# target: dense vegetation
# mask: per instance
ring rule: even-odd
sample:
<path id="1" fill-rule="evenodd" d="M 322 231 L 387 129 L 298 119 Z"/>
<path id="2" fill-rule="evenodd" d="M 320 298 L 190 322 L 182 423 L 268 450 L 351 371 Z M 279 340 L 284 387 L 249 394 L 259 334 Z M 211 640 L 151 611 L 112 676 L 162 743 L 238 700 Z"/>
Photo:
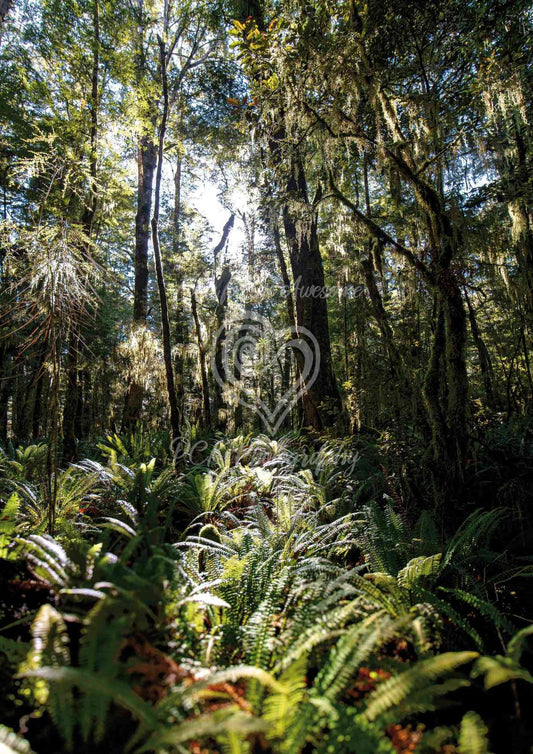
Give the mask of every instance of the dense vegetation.
<path id="1" fill-rule="evenodd" d="M 532 483 L 533 479 L 533 261 L 532 16 L 529 2 L 461 0 L 123 0 L 0 0 L 0 754 L 60 752 L 253 752 L 530 753 L 533 749 Z"/>

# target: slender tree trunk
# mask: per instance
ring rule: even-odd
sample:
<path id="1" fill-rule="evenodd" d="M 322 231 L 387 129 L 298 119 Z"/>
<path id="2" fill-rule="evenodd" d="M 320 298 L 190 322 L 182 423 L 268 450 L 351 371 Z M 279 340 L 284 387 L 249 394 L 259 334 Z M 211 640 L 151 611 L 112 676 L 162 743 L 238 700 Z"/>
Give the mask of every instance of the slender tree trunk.
<path id="1" fill-rule="evenodd" d="M 90 114 L 91 119 L 89 168 L 90 172 L 90 195 L 82 219 L 82 223 L 86 237 L 91 237 L 97 209 L 98 198 L 97 177 L 97 150 L 98 128 L 99 94 L 100 36 L 99 0 L 94 0 L 93 13 L 93 51 L 91 85 Z M 68 347 L 66 370 L 66 378 L 67 384 L 63 414 L 63 460 L 70 462 L 75 461 L 77 457 L 77 443 L 76 430 L 79 425 L 79 413 L 82 403 L 79 391 L 78 360 L 82 345 L 81 329 L 83 322 L 73 322 Z M 88 249 L 84 248 L 82 252 L 88 255 Z"/>
<path id="2" fill-rule="evenodd" d="M 137 208 L 135 222 L 134 275 L 134 293 L 132 329 L 145 328 L 148 314 L 148 283 L 149 277 L 148 250 L 151 233 L 151 219 L 153 182 L 157 161 L 157 147 L 154 141 L 154 117 L 149 117 L 146 130 L 138 136 L 137 153 Z M 131 432 L 141 417 L 143 402 L 143 385 L 133 376 L 126 392 L 122 422 L 123 431 Z M 147 75 L 147 65 L 144 47 L 144 29 L 142 17 L 143 1 L 138 4 L 139 16 L 138 25 L 139 31 L 136 54 L 136 69 L 137 85 L 142 84 Z"/>
<path id="3" fill-rule="evenodd" d="M 26 389 L 25 378 L 25 371 L 22 358 L 20 354 L 16 354 L 13 365 L 13 378 L 11 414 L 11 427 L 12 433 L 18 441 L 23 440 L 23 429 L 24 421 Z"/>
<path id="4" fill-rule="evenodd" d="M 81 409 L 79 413 L 81 424 L 81 435 L 85 438 L 90 437 L 94 430 L 94 397 L 92 389 L 92 375 L 90 369 L 86 369 L 81 373 L 83 385 L 83 400 Z"/>
<path id="5" fill-rule="evenodd" d="M 375 267 L 382 273 L 381 261 L 382 257 L 382 243 L 377 239 L 370 237 L 369 241 L 368 258 L 361 261 L 361 266 L 372 306 L 374 315 L 380 331 L 392 378 L 394 382 L 394 396 L 397 416 L 400 416 L 410 392 L 409 386 L 402 359 L 394 340 L 394 335 L 374 275 Z M 363 174 L 366 211 L 368 219 L 372 216 L 369 187 L 367 157 L 363 157 Z"/>
<path id="6" fill-rule="evenodd" d="M 194 290 L 192 288 L 191 293 L 191 309 L 195 327 L 198 351 L 201 382 L 202 398 L 202 424 L 204 428 L 211 426 L 211 414 L 209 388 L 205 349 L 203 343 L 200 323 L 197 310 L 197 303 Z"/>
<path id="7" fill-rule="evenodd" d="M 295 317 L 294 302 L 292 286 L 287 268 L 281 243 L 279 227 L 277 221 L 273 221 L 272 226 L 274 244 L 279 265 L 284 288 L 286 308 L 287 318 L 290 327 L 293 328 L 296 326 Z"/>
<path id="8" fill-rule="evenodd" d="M 446 347 L 445 351 L 446 365 L 447 395 L 446 413 L 447 417 L 449 458 L 453 463 L 458 483 L 461 483 L 468 447 L 467 416 L 468 394 L 468 380 L 466 366 L 466 314 L 460 287 L 452 272 L 447 270 L 445 275 L 439 275 L 440 281 L 444 276 L 444 282 L 440 288 L 444 308 Z"/>
<path id="9" fill-rule="evenodd" d="M 530 189 L 532 165 L 528 157 L 527 145 L 517 124 L 514 123 L 514 144 L 517 156 L 517 164 L 513 176 L 508 178 L 509 190 L 512 199 L 508 204 L 509 214 L 513 223 L 513 239 L 515 243 L 517 259 L 525 290 L 525 305 L 526 319 L 530 337 L 533 337 L 533 213 L 531 207 L 531 193 Z"/>
<path id="10" fill-rule="evenodd" d="M 402 358 L 394 340 L 394 336 L 374 275 L 374 264 L 371 257 L 363 260 L 361 264 L 375 319 L 378 325 L 385 352 L 389 363 L 389 368 L 394 384 L 394 396 L 398 416 L 400 416 L 408 403 L 408 399 L 410 392 L 409 386 Z"/>
<path id="11" fill-rule="evenodd" d="M 292 286 L 286 264 L 282 246 L 279 227 L 277 219 L 274 219 L 271 224 L 276 254 L 278 261 L 284 289 L 288 326 L 295 332 L 296 328 L 294 301 Z M 282 373 L 282 395 L 286 394 L 290 387 L 291 369 L 291 352 L 287 350 L 285 354 L 285 361 Z M 297 424 L 303 424 L 304 420 L 304 412 L 302 400 L 299 398 L 296 408 L 296 414 Z M 290 425 L 291 418 L 287 417 L 281 426 Z"/>
<path id="12" fill-rule="evenodd" d="M 172 441 L 177 442 L 180 438 L 180 419 L 174 379 L 171 347 L 169 314 L 165 280 L 160 247 L 158 226 L 159 222 L 160 197 L 164 144 L 169 108 L 168 86 L 167 79 L 167 61 L 164 41 L 159 37 L 160 59 L 160 68 L 162 80 L 163 110 L 158 142 L 157 166 L 155 186 L 154 207 L 151 224 L 152 230 L 152 240 L 161 312 L 163 344 L 163 350 L 169 406 Z"/>
<path id="13" fill-rule="evenodd" d="M 65 374 L 66 384 L 65 397 L 63 411 L 62 431 L 63 439 L 63 451 L 62 456 L 63 462 L 71 462 L 75 461 L 77 457 L 76 442 L 76 417 L 78 409 L 79 394 L 78 393 L 78 359 L 79 339 L 73 331 L 69 341 L 65 367 Z"/>
<path id="14" fill-rule="evenodd" d="M 184 405 L 184 364 L 185 360 L 184 351 L 187 338 L 187 326 L 184 309 L 183 272 L 181 262 L 181 194 L 182 172 L 182 158 L 179 154 L 177 161 L 174 177 L 173 239 L 173 258 L 175 266 L 176 298 L 175 333 L 175 339 L 177 347 L 174 362 L 174 369 L 176 385 L 176 396 L 181 420 L 183 419 Z"/>
<path id="15" fill-rule="evenodd" d="M 45 373 L 44 361 L 46 356 L 46 347 L 43 347 L 39 355 L 38 369 L 35 376 L 35 390 L 31 424 L 32 422 L 32 438 L 37 440 L 41 435 L 41 419 L 43 412 L 43 388 Z"/>
<path id="16" fill-rule="evenodd" d="M 0 439 L 4 445 L 7 443 L 8 429 L 8 416 L 9 400 L 12 389 L 12 379 L 11 375 L 12 365 L 12 355 L 9 346 L 5 343 L 0 343 L 0 362 L 1 366 L 0 379 Z"/>
<path id="17" fill-rule="evenodd" d="M 151 136 L 145 134 L 139 139 L 138 157 L 137 211 L 135 221 L 135 261 L 134 270 L 135 276 L 134 291 L 133 320 L 135 324 L 145 325 L 148 311 L 148 249 L 151 230 L 150 227 L 153 181 L 157 163 L 157 148 Z"/>
<path id="18" fill-rule="evenodd" d="M 443 367 L 444 352 L 445 348 L 444 315 L 441 302 L 438 302 L 436 310 L 435 326 L 429 363 L 425 375 L 423 390 L 423 394 L 429 418 L 429 422 L 432 435 L 432 444 L 436 458 L 444 458 L 446 454 L 446 439 L 447 433 L 446 422 L 441 403 L 442 380 L 441 375 Z"/>
<path id="19" fill-rule="evenodd" d="M 478 327 L 477 321 L 474 309 L 465 289 L 465 298 L 467 305 L 471 332 L 478 354 L 480 369 L 484 386 L 487 404 L 490 409 L 497 410 L 498 406 L 493 387 L 494 379 L 493 369 L 490 355 Z"/>
<path id="20" fill-rule="evenodd" d="M 226 380 L 225 366 L 222 358 L 226 334 L 225 322 L 228 299 L 228 288 L 231 277 L 229 266 L 224 265 L 220 274 L 217 274 L 217 258 L 226 248 L 229 236 L 234 223 L 234 215 L 232 214 L 224 225 L 221 238 L 214 250 L 215 284 L 217 303 L 215 314 L 216 318 L 216 338 L 214 356 L 214 364 L 217 376 L 214 386 L 213 403 L 214 424 L 219 430 L 224 430 L 228 419 L 228 408 L 223 397 L 223 385 Z"/>
<path id="21" fill-rule="evenodd" d="M 216 288 L 217 302 L 215 313 L 216 321 L 216 338 L 214 356 L 214 365 L 216 370 L 217 378 L 214 383 L 213 400 L 214 423 L 216 428 L 222 431 L 225 429 L 228 419 L 228 407 L 225 401 L 223 391 L 223 387 L 226 381 L 226 372 L 223 357 L 223 353 L 226 336 L 226 311 L 228 299 L 228 285 L 231 275 L 228 268 L 224 267 L 221 278 L 215 281 Z"/>

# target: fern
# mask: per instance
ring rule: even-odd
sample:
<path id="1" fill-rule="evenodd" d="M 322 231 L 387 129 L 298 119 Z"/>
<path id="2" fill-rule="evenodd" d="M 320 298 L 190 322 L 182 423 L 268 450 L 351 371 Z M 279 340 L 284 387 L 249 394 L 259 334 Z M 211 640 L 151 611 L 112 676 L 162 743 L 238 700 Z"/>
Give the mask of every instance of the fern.
<path id="1" fill-rule="evenodd" d="M 329 754 L 333 752 L 343 752 L 347 754 L 395 754 L 396 750 L 391 743 L 384 735 L 380 727 L 361 718 L 357 711 L 348 707 L 339 705 L 335 709 L 334 714 L 329 717 L 328 730 L 315 749 L 318 754 Z"/>
<path id="2" fill-rule="evenodd" d="M 416 585 L 428 582 L 434 582 L 440 571 L 442 555 L 439 553 L 429 556 L 422 556 L 412 559 L 408 563 L 398 574 L 398 584 L 405 588 L 410 588 Z"/>
<path id="3" fill-rule="evenodd" d="M 157 717 L 151 706 L 146 703 L 125 684 L 121 682 L 97 675 L 86 670 L 70 667 L 43 667 L 33 670 L 24 671 L 24 677 L 42 679 L 54 688 L 54 696 L 58 699 L 66 699 L 71 705 L 72 689 L 76 688 L 87 693 L 103 696 L 108 703 L 112 702 L 129 711 L 141 724 L 146 730 L 155 730 L 158 722 Z M 64 729 L 59 726 L 63 733 Z M 70 743 L 72 739 L 67 739 Z"/>
<path id="4" fill-rule="evenodd" d="M 20 505 L 20 500 L 18 494 L 13 492 L 7 501 L 0 515 L 0 558 L 7 558 L 9 554 L 8 548 L 12 541 L 13 535 L 17 528 Z"/>
<path id="5" fill-rule="evenodd" d="M 173 726 L 163 727 L 149 738 L 147 743 L 136 749 L 136 754 L 147 752 L 176 749 L 189 741 L 211 739 L 227 741 L 229 735 L 236 734 L 240 741 L 253 734 L 267 732 L 268 725 L 261 719 L 245 713 L 238 709 L 232 708 L 227 708 L 210 714 L 193 718 Z"/>
<path id="6" fill-rule="evenodd" d="M 520 661 L 524 642 L 529 636 L 533 634 L 533 626 L 528 626 L 517 633 L 510 641 L 505 656 L 497 655 L 493 657 L 486 656 L 480 657 L 475 666 L 472 675 L 476 677 L 483 675 L 486 689 L 490 689 L 503 683 L 514 680 L 521 680 L 531 684 L 533 683 L 533 676 L 530 672 L 520 665 Z"/>
<path id="7" fill-rule="evenodd" d="M 379 686 L 369 699 L 363 717 L 369 721 L 375 720 L 391 709 L 403 705 L 408 705 L 410 695 L 428 688 L 433 681 L 449 674 L 462 665 L 469 663 L 479 657 L 478 653 L 472 652 L 449 652 L 420 661 L 412 667 L 400 674 L 389 679 Z"/>
<path id="8" fill-rule="evenodd" d="M 59 612 L 49 605 L 42 605 L 32 625 L 32 648 L 20 667 L 21 676 L 27 678 L 39 678 L 46 680 L 39 674 L 43 666 L 49 666 L 50 670 L 64 670 L 71 662 L 68 635 L 65 621 Z M 69 750 L 72 748 L 75 725 L 75 705 L 74 696 L 71 688 L 58 689 L 37 683 L 32 685 L 35 696 L 39 703 L 46 706 L 52 719 L 60 732 Z"/>
<path id="9" fill-rule="evenodd" d="M 300 707 L 307 695 L 306 673 L 307 669 L 307 657 L 303 655 L 295 662 L 279 677 L 278 682 L 283 690 L 276 693 L 272 693 L 265 699 L 262 710 L 262 717 L 269 725 L 269 734 L 278 739 L 281 754 L 290 754 L 291 749 L 286 746 L 287 732 L 293 725 L 300 711 Z"/>
<path id="10" fill-rule="evenodd" d="M 481 717 L 473 711 L 469 711 L 464 716 L 461 722 L 458 745 L 458 750 L 459 754 L 490 754 L 488 738 L 487 737 L 488 731 L 487 727 Z"/>

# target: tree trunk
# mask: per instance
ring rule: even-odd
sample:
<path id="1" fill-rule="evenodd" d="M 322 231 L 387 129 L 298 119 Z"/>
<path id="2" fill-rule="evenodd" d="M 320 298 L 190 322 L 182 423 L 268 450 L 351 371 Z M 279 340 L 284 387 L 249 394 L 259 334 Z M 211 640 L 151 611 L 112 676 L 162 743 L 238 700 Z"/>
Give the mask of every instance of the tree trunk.
<path id="1" fill-rule="evenodd" d="M 184 407 L 184 367 L 185 359 L 184 352 L 187 339 L 187 324 L 185 320 L 183 282 L 183 272 L 181 264 L 181 195 L 182 157 L 178 156 L 174 177 L 173 239 L 173 258 L 175 266 L 176 298 L 175 331 L 175 339 L 177 347 L 174 362 L 174 369 L 176 385 L 176 396 L 180 418 L 183 419 Z"/>
<path id="2" fill-rule="evenodd" d="M 398 417 L 403 413 L 406 404 L 409 408 L 408 399 L 410 392 L 409 385 L 400 353 L 395 343 L 394 336 L 374 275 L 374 264 L 371 256 L 361 261 L 361 266 L 372 306 L 373 313 L 379 328 L 386 356 L 388 360 L 390 372 L 394 385 L 394 398 L 396 406 L 396 412 Z"/>
<path id="3" fill-rule="evenodd" d="M 43 385 L 46 372 L 45 367 L 45 361 L 47 353 L 47 344 L 43 343 L 38 351 L 37 360 L 32 382 L 32 391 L 31 414 L 29 420 L 31 424 L 31 435 L 34 440 L 41 436 L 41 418 L 43 411 Z"/>
<path id="4" fill-rule="evenodd" d="M 135 258 L 134 269 L 135 279 L 134 288 L 133 327 L 145 327 L 148 309 L 148 250 L 150 234 L 150 221 L 153 181 L 157 160 L 157 149 L 151 137 L 145 135 L 139 140 L 138 155 L 137 211 L 135 222 Z M 122 424 L 124 430 L 131 431 L 139 420 L 142 412 L 143 396 L 143 389 L 141 384 L 133 379 L 127 390 Z"/>
<path id="5" fill-rule="evenodd" d="M 12 378 L 11 374 L 12 368 L 12 354 L 8 345 L 4 341 L 0 345 L 0 363 L 1 367 L 0 378 L 0 440 L 4 445 L 7 443 L 8 429 L 8 416 L 9 400 L 12 390 Z"/>
<path id="6" fill-rule="evenodd" d="M 66 368 L 66 393 L 65 397 L 62 430 L 63 434 L 63 452 L 62 457 L 64 462 L 70 463 L 76 460 L 77 455 L 76 448 L 76 419 L 78 412 L 79 395 L 78 384 L 78 351 L 79 341 L 72 335 L 68 348 Z"/>
<path id="7" fill-rule="evenodd" d="M 281 242 L 279 226 L 276 218 L 271 224 L 273 234 L 274 244 L 279 265 L 284 288 L 287 319 L 289 327 L 294 331 L 296 330 L 294 300 L 292 286 L 286 264 Z M 282 371 L 282 395 L 286 394 L 290 387 L 291 369 L 291 352 L 287 350 L 285 353 L 285 362 Z M 286 418 L 280 427 L 286 426 L 290 428 L 291 422 L 292 414 L 296 413 L 297 424 L 303 424 L 304 420 L 304 411 L 301 397 L 297 403 L 295 412 L 291 410 L 291 414 Z"/>
<path id="8" fill-rule="evenodd" d="M 164 144 L 169 108 L 167 73 L 167 62 L 164 41 L 159 37 L 160 59 L 160 70 L 162 79 L 163 111 L 158 142 L 157 165 L 154 202 L 154 209 L 151 223 L 155 265 L 161 312 L 163 344 L 163 351 L 170 415 L 171 434 L 173 443 L 179 442 L 180 436 L 180 420 L 176 394 L 173 370 L 170 334 L 170 329 L 167 294 L 158 233 L 162 168 L 164 150 Z"/>
<path id="9" fill-rule="evenodd" d="M 226 427 L 228 408 L 223 397 L 223 385 L 226 380 L 225 366 L 222 358 L 226 334 L 225 321 L 228 298 L 228 288 L 231 277 L 229 266 L 224 265 L 220 274 L 217 274 L 217 258 L 226 248 L 229 236 L 234 223 L 233 213 L 224 225 L 221 238 L 214 250 L 215 284 L 217 303 L 215 314 L 216 318 L 216 337 L 214 357 L 214 364 L 217 376 L 214 387 L 213 402 L 214 423 L 216 428 L 223 431 Z"/>
<path id="10" fill-rule="evenodd" d="M 470 327 L 473 339 L 478 353 L 480 368 L 486 396 L 487 406 L 493 410 L 498 410 L 498 406 L 493 387 L 494 377 L 492 364 L 489 353 L 479 329 L 474 309 L 465 289 L 465 298 L 468 310 Z"/>
<path id="11" fill-rule="evenodd" d="M 137 211 L 135 221 L 135 273 L 133 319 L 134 323 L 143 325 L 146 323 L 148 306 L 148 248 L 150 236 L 150 226 L 153 182 L 157 161 L 157 148 L 152 138 L 144 134 L 140 139 L 138 149 L 138 176 L 137 199 Z"/>
<path id="12" fill-rule="evenodd" d="M 320 359 L 317 378 L 302 395 L 302 400 L 306 425 L 317 430 L 334 425 L 344 413 L 335 378 L 332 362 L 324 272 L 318 239 L 316 210 L 308 201 L 306 180 L 301 159 L 292 157 L 291 171 L 286 190 L 287 201 L 283 208 L 283 222 L 293 275 L 295 295 L 296 327 L 308 330 L 316 340 L 318 351 L 314 358 Z M 303 368 L 303 357 L 301 351 L 295 350 L 299 374 Z M 299 207 L 296 215 L 294 207 Z"/>
<path id="13" fill-rule="evenodd" d="M 99 0 L 94 0 L 93 13 L 93 52 L 91 82 L 90 115 L 91 124 L 90 133 L 90 155 L 89 160 L 90 182 L 90 194 L 82 219 L 82 225 L 88 238 L 92 235 L 98 200 L 97 175 L 97 149 L 99 98 L 100 31 L 99 6 Z M 73 322 L 68 347 L 66 374 L 67 385 L 63 413 L 63 459 L 72 462 L 77 459 L 76 440 L 76 431 L 79 426 L 79 412 L 81 405 L 81 398 L 79 392 L 78 359 L 83 340 L 81 334 L 82 322 Z M 84 248 L 81 253 L 88 254 L 88 249 Z"/>
<path id="14" fill-rule="evenodd" d="M 152 188 L 157 161 L 157 147 L 153 139 L 154 125 L 154 117 L 149 117 L 147 126 L 147 130 L 138 136 L 137 155 L 137 208 L 135 220 L 134 281 L 134 295 L 132 329 L 145 327 L 148 314 L 148 281 L 149 277 L 148 258 L 148 249 L 151 231 Z M 126 393 L 122 421 L 122 431 L 131 432 L 141 417 L 143 401 L 143 387 L 133 376 Z M 147 76 L 147 65 L 144 45 L 143 2 L 139 3 L 138 33 L 136 53 L 136 83 L 140 86 Z"/>
<path id="15" fill-rule="evenodd" d="M 202 395 L 202 424 L 205 429 L 211 426 L 211 414 L 209 390 L 208 375 L 207 370 L 205 349 L 203 343 L 201 331 L 201 327 L 197 311 L 197 304 L 194 290 L 192 288 L 191 293 L 191 310 L 195 327 L 198 350 Z"/>

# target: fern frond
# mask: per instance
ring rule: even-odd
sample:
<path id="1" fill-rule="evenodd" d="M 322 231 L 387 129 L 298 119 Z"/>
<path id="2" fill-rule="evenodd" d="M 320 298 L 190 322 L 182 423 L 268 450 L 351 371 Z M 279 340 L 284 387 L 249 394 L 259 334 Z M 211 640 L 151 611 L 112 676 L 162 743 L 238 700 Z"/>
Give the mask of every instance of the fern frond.
<path id="1" fill-rule="evenodd" d="M 507 654 L 512 661 L 516 663 L 519 663 L 523 648 L 524 643 L 527 638 L 533 635 L 533 624 L 522 629 L 515 634 L 509 642 L 507 649 Z"/>
<path id="2" fill-rule="evenodd" d="M 147 752 L 167 750 L 172 747 L 177 747 L 191 740 L 202 740 L 208 738 L 218 739 L 232 733 L 238 734 L 240 739 L 244 739 L 248 736 L 255 733 L 266 733 L 269 726 L 261 719 L 245 713 L 237 708 L 225 708 L 214 713 L 197 717 L 159 730 L 148 739 L 147 743 L 136 750 L 136 754 Z"/>
<path id="3" fill-rule="evenodd" d="M 273 733 L 280 741 L 280 752 L 291 751 L 285 748 L 283 743 L 288 729 L 293 724 L 296 717 L 299 713 L 300 706 L 305 698 L 307 693 L 306 675 L 307 665 L 307 657 L 303 655 L 283 673 L 278 680 L 283 689 L 282 693 L 272 693 L 265 700 L 263 704 L 262 717 L 271 727 Z"/>
<path id="4" fill-rule="evenodd" d="M 409 696 L 414 692 L 418 692 L 427 687 L 435 680 L 449 674 L 462 665 L 469 663 L 480 656 L 475 652 L 448 652 L 418 662 L 406 671 L 385 681 L 370 696 L 366 709 L 363 714 L 364 718 L 370 721 L 376 720 L 379 716 L 396 706 L 409 703 Z"/>
<path id="5" fill-rule="evenodd" d="M 398 582 L 400 586 L 408 589 L 417 584 L 435 580 L 439 574 L 442 555 L 439 553 L 429 556 L 422 556 L 414 558 L 402 569 L 398 572 Z"/>
<path id="6" fill-rule="evenodd" d="M 37 669 L 25 671 L 23 677 L 38 678 L 44 680 L 49 684 L 61 686 L 70 689 L 75 688 L 104 696 L 111 701 L 127 710 L 148 730 L 156 730 L 158 723 L 158 719 L 152 707 L 145 702 L 124 683 L 101 676 L 95 674 L 85 670 L 71 667 L 42 667 Z"/>
<path id="7" fill-rule="evenodd" d="M 459 754 L 490 754 L 488 738 L 488 728 L 480 716 L 475 712 L 469 711 L 462 718 L 459 735 L 458 748 Z"/>

